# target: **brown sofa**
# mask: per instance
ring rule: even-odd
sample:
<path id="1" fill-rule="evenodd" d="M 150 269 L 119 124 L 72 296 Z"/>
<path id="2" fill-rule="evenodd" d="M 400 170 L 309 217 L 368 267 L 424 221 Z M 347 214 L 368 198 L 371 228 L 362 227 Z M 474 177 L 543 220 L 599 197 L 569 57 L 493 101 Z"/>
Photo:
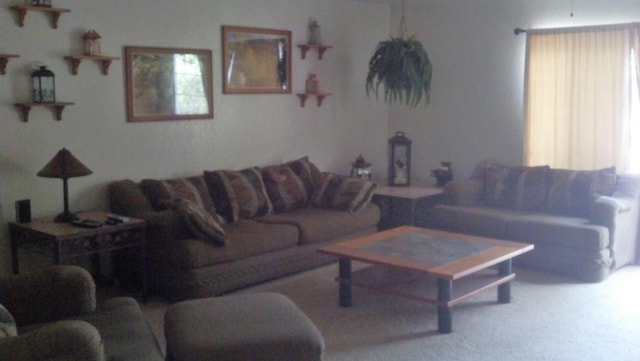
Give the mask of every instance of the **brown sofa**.
<path id="1" fill-rule="evenodd" d="M 616 174 L 613 168 L 591 171 L 575 171 L 545 167 L 508 167 L 495 162 L 482 162 L 477 167 L 470 179 L 448 182 L 444 189 L 443 204 L 426 211 L 429 216 L 423 218 L 422 226 L 524 242 L 535 244 L 535 249 L 515 259 L 515 264 L 566 275 L 583 281 L 594 282 L 602 281 L 613 271 L 634 261 L 636 254 L 640 208 L 640 177 L 636 175 Z"/>
<path id="2" fill-rule="evenodd" d="M 206 171 L 201 175 L 165 180 L 123 180 L 112 182 L 108 188 L 112 212 L 147 220 L 147 237 L 148 279 L 151 292 L 160 293 L 173 301 L 217 295 L 331 262 L 332 258 L 318 253 L 315 249 L 321 245 L 375 232 L 380 216 L 379 208 L 369 202 L 376 186 L 368 181 L 321 172 L 306 157 L 284 164 L 233 171 L 224 170 Z M 177 199 L 187 199 L 201 211 L 206 210 L 206 217 L 218 220 L 210 229 L 203 229 Z M 121 254 L 116 261 L 120 270 L 126 272 L 127 257 Z"/>

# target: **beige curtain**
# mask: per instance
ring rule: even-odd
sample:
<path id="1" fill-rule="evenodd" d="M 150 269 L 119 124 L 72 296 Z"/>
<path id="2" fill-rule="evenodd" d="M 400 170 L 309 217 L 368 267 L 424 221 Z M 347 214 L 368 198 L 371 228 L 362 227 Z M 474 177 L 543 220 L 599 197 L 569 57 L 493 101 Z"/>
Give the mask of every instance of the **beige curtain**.
<path id="1" fill-rule="evenodd" d="M 627 168 L 630 141 L 628 132 L 630 83 L 630 26 L 598 26 L 600 27 L 527 31 L 527 56 L 525 110 L 525 164 L 530 165 L 549 165 L 553 167 L 575 169 L 593 169 L 615 165 L 620 172 Z"/>

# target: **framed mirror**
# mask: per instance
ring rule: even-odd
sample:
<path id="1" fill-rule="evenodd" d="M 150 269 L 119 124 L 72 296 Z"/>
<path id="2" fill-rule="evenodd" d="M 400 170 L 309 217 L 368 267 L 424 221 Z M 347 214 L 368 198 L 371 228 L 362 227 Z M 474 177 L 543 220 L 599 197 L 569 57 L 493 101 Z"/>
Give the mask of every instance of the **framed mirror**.
<path id="1" fill-rule="evenodd" d="M 269 93 L 291 93 L 291 31 L 229 26 L 222 26 L 223 54 L 223 92 L 227 94 Z"/>
<path id="2" fill-rule="evenodd" d="M 143 47 L 130 47 L 125 47 L 126 75 L 127 110 L 127 118 L 129 122 L 135 122 L 171 120 L 209 119 L 213 117 L 212 64 L 212 55 L 210 50 Z"/>

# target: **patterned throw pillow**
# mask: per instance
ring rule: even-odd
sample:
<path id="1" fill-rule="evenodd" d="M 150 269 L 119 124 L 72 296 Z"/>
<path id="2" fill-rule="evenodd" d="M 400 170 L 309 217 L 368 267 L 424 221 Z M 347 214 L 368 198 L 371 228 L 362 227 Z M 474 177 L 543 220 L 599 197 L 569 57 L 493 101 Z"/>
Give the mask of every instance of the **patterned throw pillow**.
<path id="1" fill-rule="evenodd" d="M 309 199 L 312 197 L 316 190 L 319 185 L 321 172 L 309 159 L 307 156 L 286 163 L 293 171 L 302 181 L 304 185 L 307 195 Z"/>
<path id="2" fill-rule="evenodd" d="M 326 208 L 343 209 L 349 211 L 351 214 L 356 215 L 369 204 L 377 188 L 375 183 L 360 178 L 356 178 L 327 173 L 322 173 L 320 177 L 320 184 L 317 192 L 314 198 L 314 205 L 319 207 Z"/>
<path id="3" fill-rule="evenodd" d="M 612 167 L 594 171 L 579 171 L 564 169 L 551 169 L 551 180 L 547 204 L 547 209 L 552 213 L 585 217 L 588 216 L 590 206 L 593 200 L 601 195 L 611 195 L 615 189 L 617 178 L 615 172 L 615 167 Z"/>
<path id="4" fill-rule="evenodd" d="M 194 176 L 194 177 L 170 179 L 168 180 L 162 180 L 145 179 L 140 182 L 141 187 L 155 209 L 159 211 L 167 208 L 167 202 L 176 199 L 188 199 L 204 209 L 213 216 L 216 216 L 216 210 L 210 195 L 205 181 L 203 176 Z"/>
<path id="5" fill-rule="evenodd" d="M 276 212 L 286 212 L 301 208 L 307 204 L 308 198 L 302 179 L 296 175 L 290 167 L 285 164 L 267 167 L 261 169 L 263 181 L 268 195 Z"/>
<path id="6" fill-rule="evenodd" d="M 542 209 L 545 203 L 548 185 L 549 171 L 549 166 L 526 167 L 508 167 L 495 164 L 489 164 L 485 173 L 484 192 L 484 200 L 486 204 L 496 207 L 505 208 L 527 211 L 533 211 Z"/>
<path id="7" fill-rule="evenodd" d="M 9 311 L 0 303 L 0 338 L 11 337 L 17 336 L 17 329 L 15 321 L 13 317 Z"/>
<path id="8" fill-rule="evenodd" d="M 204 176 L 219 213 L 223 215 L 228 221 L 235 222 L 241 219 L 246 219 L 263 216 L 270 214 L 273 208 L 266 191 L 260 172 L 257 168 L 253 167 L 238 171 L 221 170 L 213 171 L 205 171 Z"/>
<path id="9" fill-rule="evenodd" d="M 186 199 L 176 199 L 170 202 L 170 207 L 176 210 L 187 226 L 192 235 L 196 237 L 210 242 L 220 246 L 223 246 L 227 244 L 227 239 L 225 231 L 216 217 L 214 217 L 193 201 Z"/>

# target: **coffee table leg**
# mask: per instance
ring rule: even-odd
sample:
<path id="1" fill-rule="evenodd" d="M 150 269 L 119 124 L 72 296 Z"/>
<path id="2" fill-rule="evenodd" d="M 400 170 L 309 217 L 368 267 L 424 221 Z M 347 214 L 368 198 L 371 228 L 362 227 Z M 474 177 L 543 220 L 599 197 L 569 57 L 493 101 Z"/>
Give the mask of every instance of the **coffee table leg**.
<path id="1" fill-rule="evenodd" d="M 347 283 L 351 281 L 351 259 L 347 258 L 339 258 L 339 278 L 347 282 L 339 282 L 339 302 L 340 306 L 346 307 L 350 307 L 352 304 L 352 295 L 351 284 Z"/>
<path id="2" fill-rule="evenodd" d="M 442 333 L 452 333 L 452 311 L 451 307 L 445 306 L 444 303 L 448 303 L 452 299 L 452 295 L 453 281 L 451 280 L 442 279 L 438 278 L 437 283 L 438 300 L 440 303 L 438 306 L 438 331 Z"/>
<path id="3" fill-rule="evenodd" d="M 498 286 L 498 303 L 510 303 L 511 297 L 511 284 L 509 281 Z M 510 259 L 500 263 L 499 266 L 499 275 L 504 276 L 510 275 L 512 272 L 512 260 Z"/>

